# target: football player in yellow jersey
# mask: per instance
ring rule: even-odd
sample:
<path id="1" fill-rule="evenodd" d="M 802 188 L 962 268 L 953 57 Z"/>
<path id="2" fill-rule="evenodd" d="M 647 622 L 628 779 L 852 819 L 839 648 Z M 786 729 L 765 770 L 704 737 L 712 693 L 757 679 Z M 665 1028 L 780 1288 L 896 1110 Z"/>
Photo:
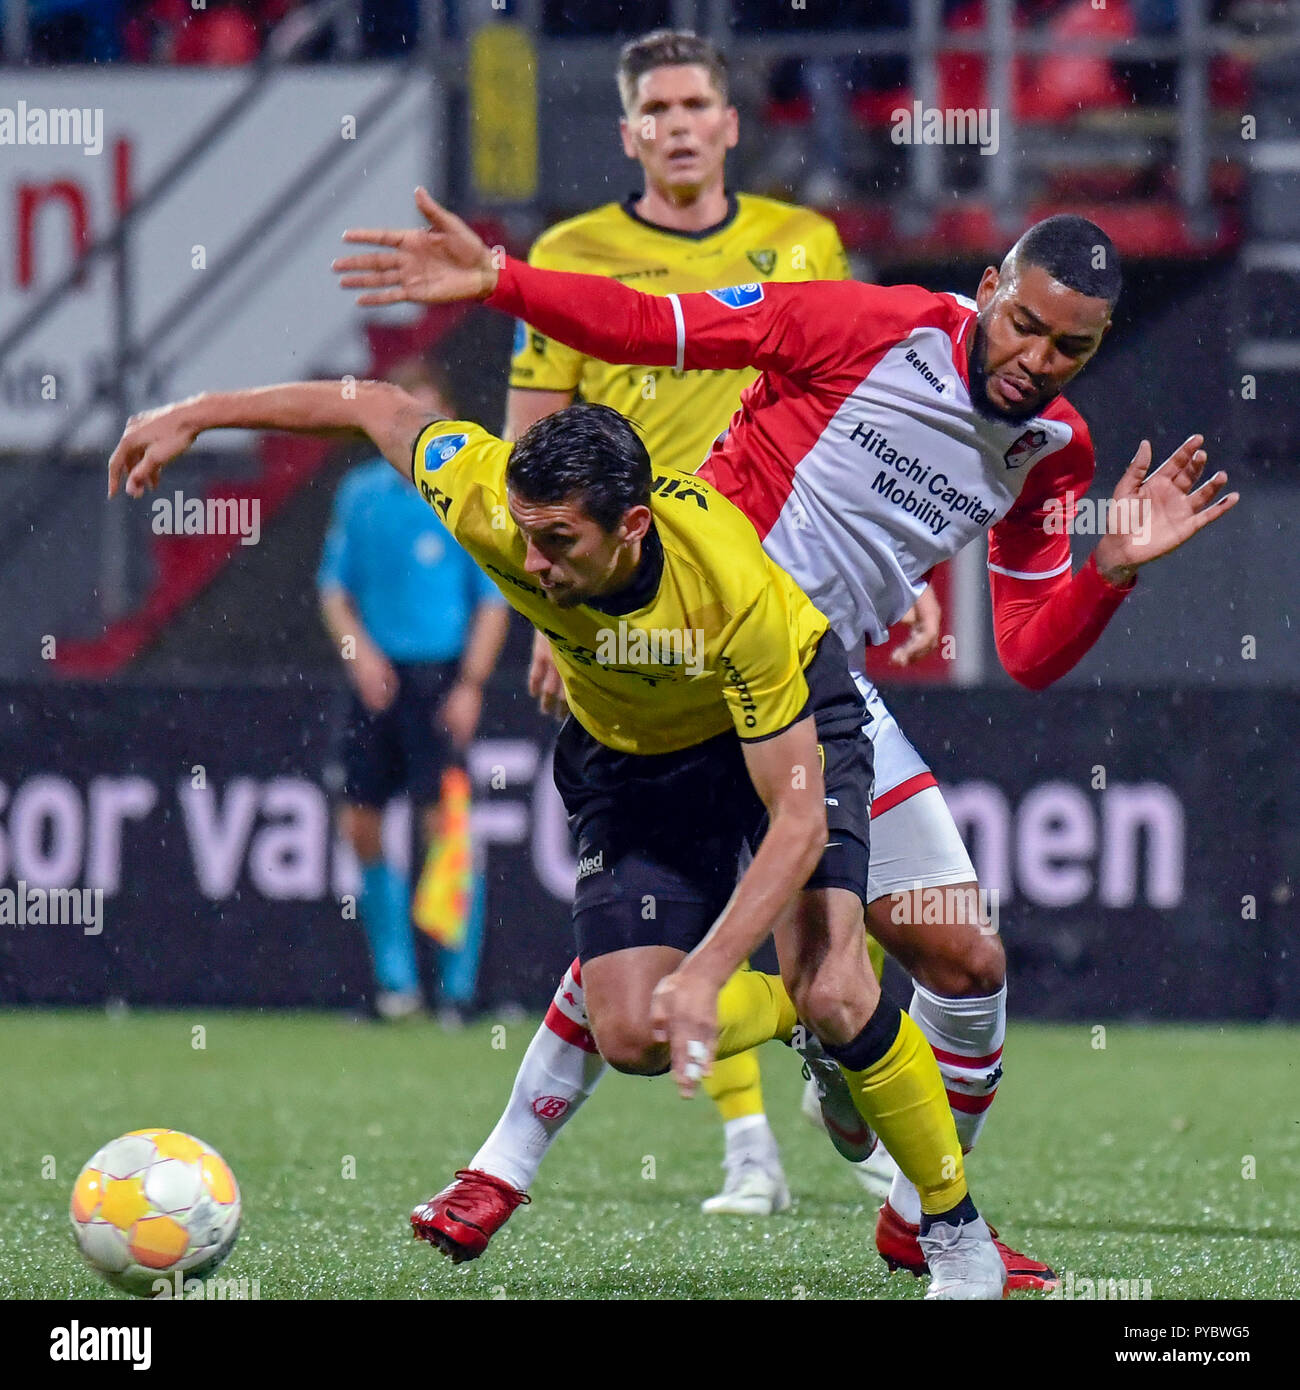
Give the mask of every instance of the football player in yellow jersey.
<path id="1" fill-rule="evenodd" d="M 616 75 L 623 111 L 620 130 L 624 150 L 643 170 L 643 191 L 562 222 L 543 233 L 530 250 L 529 263 L 543 268 L 604 274 L 664 295 L 756 281 L 841 280 L 850 272 L 835 224 L 809 209 L 725 189 L 725 159 L 738 140 L 738 112 L 729 102 L 726 60 L 712 44 L 690 32 L 659 30 L 624 46 Z M 541 335 L 517 322 L 507 406 L 506 438 L 518 438 L 534 422 L 580 398 L 611 406 L 640 425 L 655 467 L 694 473 L 738 407 L 741 391 L 759 375 L 756 371 L 694 371 L 606 364 Z M 757 1056 L 746 1053 L 720 1062 L 705 1084 L 725 1123 L 724 1189 L 702 1203 L 704 1212 L 764 1216 L 789 1207 L 790 1196 L 774 1135 L 766 1119 Z M 510 1106 L 474 1164 L 494 1171 L 538 1124 L 535 1103 L 563 1088 L 567 1108 L 587 1094 L 599 1076 L 598 1063 L 570 1052 L 543 1027 L 524 1062 Z M 537 635 L 529 686 L 546 711 L 560 711 L 560 683 L 544 637 Z M 557 1004 L 581 999 L 580 986 L 566 978 L 557 994 Z M 535 1174 L 517 1161 L 515 1175 L 526 1188 Z M 551 1034 L 565 1026 L 552 1017 Z"/>
<path id="2" fill-rule="evenodd" d="M 554 779 L 579 836 L 580 870 L 573 912 L 593 1041 L 610 1064 L 634 1075 L 672 1074 L 688 1096 L 715 1059 L 776 1039 L 797 1047 L 818 1080 L 829 1133 L 866 1156 L 874 1128 L 920 1194 L 931 1298 L 1000 1298 L 1007 1277 L 1001 1258 L 968 1193 L 957 1134 L 936 1061 L 919 1027 L 881 994 L 865 950 L 872 750 L 862 727 L 866 709 L 829 622 L 766 554 L 745 515 L 702 480 L 655 472 L 635 428 L 607 406 L 576 404 L 540 421 L 511 446 L 469 423 L 440 420 L 401 389 L 381 383 L 313 382 L 200 396 L 132 418 L 109 463 L 109 490 L 139 497 L 205 429 L 220 428 L 365 433 L 420 493 L 511 604 L 551 639 L 571 712 L 559 736 Z M 452 1246 L 487 1239 L 460 1191 L 452 1212 L 436 1197 L 412 1213 L 415 1234 L 445 1246 L 447 1218 L 459 1223 Z M 775 936 L 782 976 L 739 968 L 768 936 Z"/>

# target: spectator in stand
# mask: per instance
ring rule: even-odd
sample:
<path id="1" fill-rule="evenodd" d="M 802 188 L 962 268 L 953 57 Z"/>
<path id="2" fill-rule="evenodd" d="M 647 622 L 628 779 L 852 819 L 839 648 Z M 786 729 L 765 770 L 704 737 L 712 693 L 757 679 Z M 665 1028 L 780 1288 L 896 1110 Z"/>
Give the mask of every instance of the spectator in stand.
<path id="1" fill-rule="evenodd" d="M 799 147 L 800 170 L 777 171 L 778 180 L 790 183 L 804 202 L 824 206 L 837 202 L 849 192 L 846 150 L 849 137 L 849 103 L 868 93 L 897 92 L 907 85 L 908 67 L 906 56 L 846 54 L 840 58 L 794 56 L 778 60 L 771 73 L 769 94 L 772 104 L 797 118 L 806 112 L 812 128 L 811 148 Z M 790 32 L 793 46 L 798 46 L 794 34 L 833 30 L 865 33 L 906 30 L 910 22 L 910 0 L 842 0 L 823 18 L 811 10 L 794 10 L 786 0 L 735 0 L 735 26 L 744 33 Z"/>
<path id="2" fill-rule="evenodd" d="M 198 66 L 242 66 L 255 60 L 262 47 L 262 32 L 250 6 L 235 0 L 208 0 L 205 9 L 194 10 L 188 0 L 144 0 L 125 25 L 125 50 L 128 60 L 140 63 L 169 63 Z"/>
<path id="3" fill-rule="evenodd" d="M 353 469 L 339 487 L 317 579 L 323 618 L 340 652 L 352 692 L 341 740 L 342 785 L 341 830 L 361 861 L 363 886 L 358 910 L 369 944 L 377 986 L 375 1009 L 380 1018 L 397 1019 L 420 1010 L 421 999 L 408 883 L 386 862 L 381 837 L 383 807 L 401 791 L 409 794 L 419 839 L 426 847 L 436 841 L 442 829 L 437 813 L 448 767 L 459 766 L 477 728 L 484 684 L 493 670 L 507 632 L 509 611 L 496 588 L 452 538 L 432 508 L 380 458 Z M 470 890 L 463 920 L 438 938 L 459 945 L 440 959 L 441 1013 L 456 1016 L 473 1003 L 482 938 L 482 887 Z M 435 413 L 456 418 L 443 384 L 425 363 L 411 362 L 395 371 L 391 379 Z"/>
<path id="4" fill-rule="evenodd" d="M 121 0 L 27 0 L 28 52 L 33 63 L 54 65 L 111 61 L 120 56 Z"/>
<path id="5" fill-rule="evenodd" d="M 604 35 L 632 35 L 658 28 L 671 26 L 672 15 L 669 0 L 542 0 L 542 28 L 551 37 L 584 37 Z M 461 0 L 467 9 L 475 0 Z"/>
<path id="6" fill-rule="evenodd" d="M 393 58 L 406 56 L 418 45 L 420 33 L 421 0 L 361 0 L 359 17 L 361 29 L 360 56 L 379 58 Z"/>

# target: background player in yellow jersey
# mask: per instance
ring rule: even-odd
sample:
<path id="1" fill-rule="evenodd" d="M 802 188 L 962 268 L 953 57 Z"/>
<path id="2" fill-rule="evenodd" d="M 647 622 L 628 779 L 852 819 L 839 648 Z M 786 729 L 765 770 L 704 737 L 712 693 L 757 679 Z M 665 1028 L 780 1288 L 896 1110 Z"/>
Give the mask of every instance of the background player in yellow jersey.
<path id="1" fill-rule="evenodd" d="M 687 1096 L 716 1057 L 778 1039 L 796 1047 L 821 1080 L 828 1130 L 857 1129 L 866 1145 L 872 1126 L 919 1191 L 924 1214 L 919 1237 L 932 1278 L 927 1298 L 999 1299 L 1007 1277 L 990 1232 L 968 1194 L 957 1134 L 935 1058 L 917 1024 L 881 995 L 865 951 L 872 747 L 844 648 L 824 616 L 765 552 L 745 515 L 704 481 L 655 472 L 634 427 L 607 406 L 577 404 L 537 423 L 512 446 L 469 423 L 440 420 L 400 389 L 379 383 L 312 382 L 197 397 L 132 418 L 109 463 L 109 489 L 139 497 L 208 428 L 364 431 L 419 492 L 510 603 L 551 639 L 572 711 L 559 738 L 554 780 L 578 833 L 583 864 L 572 913 L 594 1034 L 602 1054 L 621 1071 L 650 1076 L 670 1069 Z M 781 977 L 738 968 L 771 935 L 783 968 Z M 411 1214 L 416 1234 L 441 1244 L 436 1197 Z"/>
<path id="2" fill-rule="evenodd" d="M 528 258 L 537 267 L 605 274 L 652 293 L 684 293 L 755 281 L 841 280 L 849 277 L 847 258 L 833 222 L 816 212 L 763 197 L 726 191 L 725 157 L 738 141 L 738 112 L 728 103 L 726 62 L 709 42 L 690 33 L 659 31 L 626 45 L 619 60 L 618 83 L 624 114 L 619 126 L 625 153 L 643 167 L 644 190 L 556 225 L 538 237 Z M 694 473 L 737 407 L 741 391 L 758 377 L 757 371 L 695 371 L 611 365 L 589 357 L 518 325 L 507 409 L 507 427 L 516 437 L 532 423 L 569 403 L 575 395 L 612 406 L 641 426 L 655 467 Z"/>
<path id="3" fill-rule="evenodd" d="M 616 75 L 624 115 L 619 126 L 625 154 L 643 167 L 643 190 L 551 227 L 536 240 L 528 260 L 541 268 L 605 274 L 644 290 L 667 295 L 755 281 L 842 280 L 850 275 L 846 255 L 834 223 L 813 210 L 726 189 L 725 156 L 738 142 L 738 112 L 729 102 L 726 60 L 712 44 L 690 32 L 660 29 L 624 46 Z M 607 405 L 640 424 L 655 467 L 694 473 L 738 406 L 741 393 L 759 374 L 755 371 L 678 371 L 669 367 L 619 366 L 590 358 L 518 322 L 516 326 L 505 434 L 511 440 L 576 397 Z M 790 1206 L 777 1144 L 766 1119 L 757 1057 L 749 1052 L 721 1061 L 705 1084 L 725 1123 L 724 1190 L 702 1203 L 704 1212 L 764 1216 Z M 511 1106 L 471 1167 L 506 1168 L 519 1188 L 530 1186 L 529 1137 L 546 1124 L 535 1108 L 542 1098 L 555 1098 L 559 1072 L 570 1104 L 591 1088 L 599 1074 L 599 1061 L 579 1058 L 548 1040 L 544 1027 L 526 1058 Z M 562 713 L 562 687 L 544 637 L 536 636 L 530 688 L 548 712 Z M 569 977 L 561 986 L 550 1023 L 564 1038 L 582 987 Z M 930 598 L 915 654 L 938 636 L 937 604 Z"/>

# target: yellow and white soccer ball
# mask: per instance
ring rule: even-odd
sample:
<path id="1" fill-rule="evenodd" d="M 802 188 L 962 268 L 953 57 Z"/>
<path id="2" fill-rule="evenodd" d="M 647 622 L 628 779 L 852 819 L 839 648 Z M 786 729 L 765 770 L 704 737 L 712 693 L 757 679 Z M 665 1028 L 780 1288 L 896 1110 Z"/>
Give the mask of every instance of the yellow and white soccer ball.
<path id="1" fill-rule="evenodd" d="M 133 1131 L 106 1144 L 83 1166 L 74 1187 L 69 1211 L 77 1243 L 86 1261 L 112 1285 L 137 1296 L 152 1296 L 157 1280 L 173 1278 L 179 1272 L 186 1278 L 202 1278 L 216 1270 L 236 1242 L 241 1218 L 240 1192 L 231 1169 L 214 1149 L 192 1136 L 169 1129 L 153 1128 Z"/>

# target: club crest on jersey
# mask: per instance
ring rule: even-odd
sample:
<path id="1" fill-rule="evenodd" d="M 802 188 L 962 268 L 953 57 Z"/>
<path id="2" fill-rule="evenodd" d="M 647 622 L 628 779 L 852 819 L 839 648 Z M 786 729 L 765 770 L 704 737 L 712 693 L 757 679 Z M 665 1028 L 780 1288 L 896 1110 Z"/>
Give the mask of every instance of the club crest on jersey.
<path id="1" fill-rule="evenodd" d="M 427 442 L 424 454 L 424 465 L 427 470 L 435 471 L 454 457 L 468 443 L 468 437 L 464 432 L 447 435 L 437 436 Z"/>
<path id="2" fill-rule="evenodd" d="M 746 284 L 708 291 L 709 296 L 730 308 L 738 309 L 750 306 L 764 299 L 764 288 L 759 282 Z"/>
<path id="3" fill-rule="evenodd" d="M 747 258 L 762 275 L 769 276 L 776 266 L 777 252 L 773 249 L 747 251 Z"/>
<path id="4" fill-rule="evenodd" d="M 1043 428 L 1035 427 L 1027 430 L 1016 439 L 1005 453 L 1004 460 L 1008 468 L 1019 468 L 1038 455 L 1049 443 L 1049 433 Z"/>

